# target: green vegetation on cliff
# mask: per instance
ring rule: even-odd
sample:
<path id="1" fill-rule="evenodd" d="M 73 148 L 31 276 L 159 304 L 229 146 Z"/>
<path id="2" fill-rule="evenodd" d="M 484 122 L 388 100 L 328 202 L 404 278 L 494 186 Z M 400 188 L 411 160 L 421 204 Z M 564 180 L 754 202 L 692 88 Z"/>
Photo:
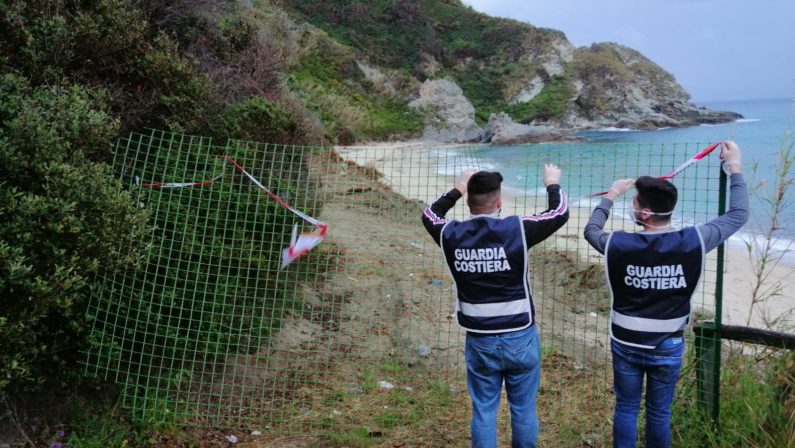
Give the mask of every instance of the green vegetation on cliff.
<path id="1" fill-rule="evenodd" d="M 331 37 L 348 46 L 365 59 L 384 67 L 405 71 L 420 80 L 449 76 L 457 82 L 476 109 L 478 119 L 485 123 L 490 113 L 508 110 L 516 120 L 529 121 L 535 118 L 547 118 L 559 115 L 565 110 L 557 98 L 561 90 L 559 85 L 553 86 L 547 96 L 557 104 L 546 106 L 543 98 L 534 105 L 514 110 L 506 105 L 512 93 L 516 93 L 526 81 L 536 76 L 537 67 L 531 56 L 548 52 L 553 39 L 563 39 L 563 34 L 557 31 L 538 28 L 512 20 L 493 18 L 477 12 L 457 1 L 424 0 L 420 1 L 394 0 L 327 2 L 318 0 L 302 1 L 285 0 L 281 3 L 288 7 L 300 21 L 306 21 L 327 31 Z"/>
<path id="2" fill-rule="evenodd" d="M 301 36 L 300 45 L 304 50 L 295 67 L 290 70 L 289 84 L 310 110 L 316 113 L 330 135 L 335 135 L 340 143 L 346 144 L 362 139 L 384 139 L 415 135 L 424 127 L 422 117 L 407 107 L 407 103 L 400 100 L 408 95 L 407 88 L 412 85 L 406 75 L 399 74 L 391 85 L 378 85 L 365 77 L 350 51 L 326 37 L 324 33 L 307 33 Z"/>

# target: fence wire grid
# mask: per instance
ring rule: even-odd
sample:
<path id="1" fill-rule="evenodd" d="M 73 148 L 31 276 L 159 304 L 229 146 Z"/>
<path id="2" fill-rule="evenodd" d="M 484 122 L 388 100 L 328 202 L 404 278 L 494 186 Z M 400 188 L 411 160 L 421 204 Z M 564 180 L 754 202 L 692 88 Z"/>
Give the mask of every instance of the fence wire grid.
<path id="1" fill-rule="evenodd" d="M 137 253 L 140 263 L 122 272 L 108 272 L 102 277 L 89 309 L 95 323 L 86 360 L 87 374 L 117 382 L 122 387 L 124 400 L 137 418 L 209 427 L 277 428 L 281 433 L 322 431 L 356 421 L 333 413 L 335 397 L 395 387 L 421 401 L 427 390 L 466 394 L 463 354 L 464 333 L 455 322 L 453 288 L 440 251 L 421 225 L 421 210 L 454 185 L 455 177 L 468 168 L 506 168 L 503 214 L 532 214 L 546 209 L 547 200 L 541 179 L 544 163 L 555 163 L 564 170 L 561 183 L 570 203 L 570 221 L 551 238 L 531 249 L 532 293 L 545 356 L 555 353 L 579 367 L 609 365 L 608 323 L 610 302 L 601 256 L 582 239 L 583 228 L 598 200 L 586 196 L 607 189 L 614 179 L 644 175 L 661 176 L 688 159 L 707 144 L 541 144 L 499 149 L 481 146 L 324 148 L 231 141 L 218 145 L 207 138 L 154 131 L 129 135 L 118 142 L 113 168 L 135 203 L 150 213 L 150 237 L 135 247 L 118 247 L 119 253 Z M 701 224 L 718 215 L 719 161 L 716 155 L 703 160 L 672 180 L 680 194 L 673 220 L 678 225 Z M 305 231 L 313 227 L 281 206 L 223 158 L 227 154 L 284 201 L 329 225 L 328 236 L 322 244 L 284 269 L 280 269 L 280 252 L 289 244 L 294 225 Z M 705 276 L 693 300 L 694 320 L 714 317 L 718 262 L 714 253 L 707 256 Z M 631 195 L 617 201 L 605 230 L 630 229 Z M 167 189 L 149 185 L 168 182 L 206 182 L 196 186 Z M 411 369 L 421 381 L 400 385 L 400 369 Z M 610 383 L 609 369 L 593 369 L 592 381 Z M 465 201 L 459 201 L 447 217 L 466 219 Z"/>

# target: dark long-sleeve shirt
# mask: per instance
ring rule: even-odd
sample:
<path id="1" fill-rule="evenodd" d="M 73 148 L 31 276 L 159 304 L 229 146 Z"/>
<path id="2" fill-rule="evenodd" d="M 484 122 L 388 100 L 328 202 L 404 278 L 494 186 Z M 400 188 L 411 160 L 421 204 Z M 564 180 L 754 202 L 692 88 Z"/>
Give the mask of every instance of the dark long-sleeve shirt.
<path id="1" fill-rule="evenodd" d="M 748 193 L 742 173 L 731 174 L 729 210 L 724 214 L 712 220 L 698 228 L 704 240 L 705 252 L 709 252 L 721 244 L 740 229 L 748 219 L 749 213 Z M 591 246 L 601 253 L 604 253 L 609 235 L 603 228 L 609 215 L 609 211 L 613 204 L 611 200 L 604 198 L 594 210 L 584 230 L 584 236 Z"/>
<path id="2" fill-rule="evenodd" d="M 568 204 L 565 194 L 559 185 L 555 184 L 547 187 L 548 201 L 548 209 L 538 214 L 520 217 L 524 229 L 525 239 L 528 248 L 544 240 L 565 224 L 569 216 Z M 446 214 L 462 196 L 461 192 L 454 188 L 443 195 L 423 211 L 422 220 L 425 227 L 438 246 L 439 245 L 442 229 L 447 222 Z"/>

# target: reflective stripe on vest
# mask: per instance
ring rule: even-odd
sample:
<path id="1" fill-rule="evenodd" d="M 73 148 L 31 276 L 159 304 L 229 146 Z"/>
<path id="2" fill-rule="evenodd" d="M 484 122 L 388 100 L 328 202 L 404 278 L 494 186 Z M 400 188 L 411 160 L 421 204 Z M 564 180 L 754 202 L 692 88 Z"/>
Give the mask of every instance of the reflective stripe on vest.
<path id="1" fill-rule="evenodd" d="M 444 226 L 441 233 L 441 246 L 449 269 L 455 282 L 456 292 L 456 312 L 459 325 L 469 331 L 485 333 L 496 333 L 519 330 L 530 326 L 533 322 L 533 311 L 528 274 L 528 258 L 522 223 L 517 215 L 502 219 L 480 217 L 461 222 L 452 220 Z"/>
<path id="2" fill-rule="evenodd" d="M 703 271 L 704 247 L 701 235 L 694 226 L 676 231 L 657 233 L 631 233 L 620 231 L 614 232 L 609 236 L 605 253 L 606 272 L 611 295 L 611 338 L 627 345 L 645 348 L 655 348 L 660 342 L 686 327 L 690 313 L 690 300 L 697 287 Z"/>
<path id="3" fill-rule="evenodd" d="M 459 310 L 465 315 L 475 317 L 485 317 L 526 313 L 530 313 L 530 304 L 528 299 L 521 299 L 509 302 L 493 303 L 473 303 L 459 302 Z"/>

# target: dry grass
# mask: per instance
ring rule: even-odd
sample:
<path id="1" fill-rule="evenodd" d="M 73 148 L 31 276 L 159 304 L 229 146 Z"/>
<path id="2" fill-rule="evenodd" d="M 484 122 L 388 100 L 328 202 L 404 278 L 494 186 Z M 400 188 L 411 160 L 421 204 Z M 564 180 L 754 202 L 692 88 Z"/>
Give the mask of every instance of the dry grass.
<path id="1" fill-rule="evenodd" d="M 315 394 L 313 401 L 303 412 L 301 425 L 316 427 L 315 436 L 277 436 L 287 431 L 276 427 L 261 440 L 244 445 L 252 448 L 321 446 L 330 447 L 470 447 L 469 429 L 470 405 L 463 372 L 451 372 L 446 378 L 422 365 L 406 366 L 390 358 L 380 363 L 363 368 L 358 364 L 341 365 L 333 377 L 337 379 Z M 554 353 L 545 355 L 542 366 L 542 381 L 538 407 L 541 423 L 540 445 L 552 447 L 609 447 L 613 398 L 608 384 L 593 380 L 605 375 L 593 375 L 593 369 L 608 369 L 608 365 L 579 368 L 569 358 Z M 507 400 L 503 397 L 498 418 L 498 432 L 501 446 L 510 446 L 510 422 Z M 379 387 L 378 381 L 387 381 L 395 387 L 389 390 Z"/>

